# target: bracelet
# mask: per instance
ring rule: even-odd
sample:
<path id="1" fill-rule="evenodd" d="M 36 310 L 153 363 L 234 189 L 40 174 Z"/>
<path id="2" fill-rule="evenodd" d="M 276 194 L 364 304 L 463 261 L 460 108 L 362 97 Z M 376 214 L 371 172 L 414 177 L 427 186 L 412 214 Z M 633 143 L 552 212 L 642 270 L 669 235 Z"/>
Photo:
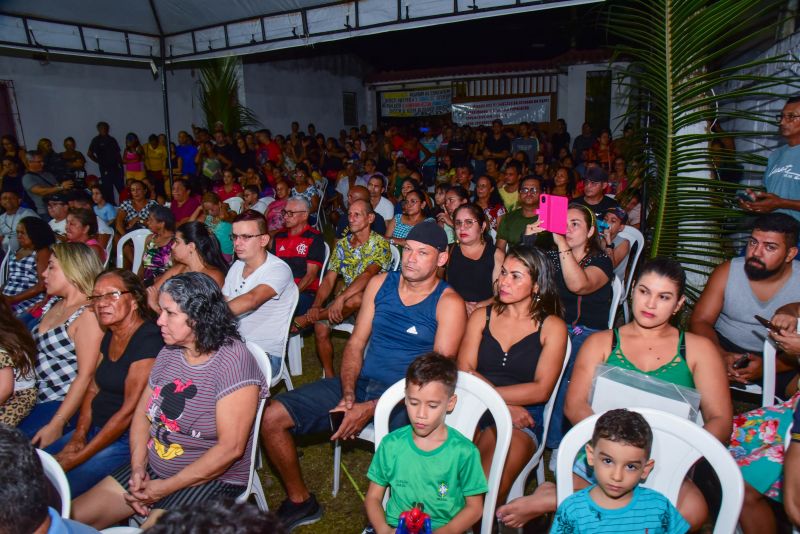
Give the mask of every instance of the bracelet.
<path id="1" fill-rule="evenodd" d="M 563 254 L 572 252 L 571 249 L 568 249 L 564 250 L 559 250 L 559 254 Z"/>

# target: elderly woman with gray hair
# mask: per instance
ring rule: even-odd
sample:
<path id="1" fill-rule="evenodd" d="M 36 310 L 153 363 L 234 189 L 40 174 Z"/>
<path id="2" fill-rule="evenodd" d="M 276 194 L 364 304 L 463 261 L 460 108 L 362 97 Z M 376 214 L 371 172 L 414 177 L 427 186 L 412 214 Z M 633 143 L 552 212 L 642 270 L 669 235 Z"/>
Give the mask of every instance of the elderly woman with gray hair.
<path id="1" fill-rule="evenodd" d="M 158 355 L 132 421 L 130 432 L 131 463 L 119 469 L 73 502 L 73 517 L 100 530 L 113 525 L 135 513 L 148 516 L 145 528 L 155 523 L 163 511 L 185 503 L 198 503 L 222 497 L 235 498 L 244 491 L 248 481 L 250 452 L 253 445 L 253 427 L 259 400 L 268 394 L 268 385 L 257 364 L 238 334 L 236 321 L 217 285 L 208 275 L 189 271 L 170 278 L 159 289 L 160 314 L 157 322 L 166 346 Z"/>

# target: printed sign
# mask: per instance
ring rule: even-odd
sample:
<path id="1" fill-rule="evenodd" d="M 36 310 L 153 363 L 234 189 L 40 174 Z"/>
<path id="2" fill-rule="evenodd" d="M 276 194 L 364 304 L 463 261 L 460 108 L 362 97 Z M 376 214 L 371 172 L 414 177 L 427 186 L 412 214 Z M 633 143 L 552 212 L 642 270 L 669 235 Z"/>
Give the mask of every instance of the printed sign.
<path id="1" fill-rule="evenodd" d="M 452 121 L 459 125 L 468 125 L 473 126 L 490 125 L 493 120 L 500 119 L 505 123 L 514 124 L 525 121 L 532 122 L 550 122 L 551 96 L 538 96 L 471 102 L 452 104 Z"/>
<path id="2" fill-rule="evenodd" d="M 381 93 L 381 116 L 386 117 L 408 117 L 442 115 L 450 112 L 451 100 L 451 87 L 438 88 Z"/>

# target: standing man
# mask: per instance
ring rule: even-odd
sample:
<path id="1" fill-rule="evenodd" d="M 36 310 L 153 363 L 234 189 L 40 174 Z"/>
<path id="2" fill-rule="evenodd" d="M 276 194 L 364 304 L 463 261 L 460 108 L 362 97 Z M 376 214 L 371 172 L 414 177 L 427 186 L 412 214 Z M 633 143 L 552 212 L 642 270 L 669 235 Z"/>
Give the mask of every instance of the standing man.
<path id="1" fill-rule="evenodd" d="M 800 95 L 788 99 L 781 113 L 776 117 L 782 137 L 786 140 L 787 144 L 773 151 L 769 157 L 763 180 L 766 192 L 754 192 L 748 189 L 748 194 L 756 200 L 751 202 L 739 201 L 744 209 L 757 213 L 765 213 L 775 211 L 785 213 L 800 221 L 800 145 L 800 99 Z"/>
<path id="2" fill-rule="evenodd" d="M 592 134 L 592 130 L 591 125 L 587 122 L 583 122 L 581 135 L 575 137 L 572 148 L 573 154 L 573 158 L 576 164 L 583 163 L 585 151 L 590 150 L 594 143 L 595 138 Z"/>
<path id="3" fill-rule="evenodd" d="M 488 159 L 494 159 L 499 165 L 510 155 L 511 149 L 511 143 L 507 136 L 503 133 L 503 122 L 499 119 L 495 119 L 492 123 L 492 133 L 487 137 L 484 152 L 484 157 Z"/>
<path id="4" fill-rule="evenodd" d="M 118 195 L 124 188 L 122 163 L 120 146 L 115 138 L 109 135 L 110 126 L 107 122 L 102 121 L 97 123 L 98 135 L 93 138 L 87 151 L 89 158 L 99 165 L 101 187 L 106 201 L 116 205 L 115 188 Z"/>
<path id="5" fill-rule="evenodd" d="M 536 161 L 536 158 L 539 151 L 539 142 L 537 138 L 531 135 L 532 133 L 531 125 L 527 122 L 523 122 L 518 125 L 519 136 L 512 140 L 511 145 L 513 155 L 521 151 L 527 155 L 529 163 Z"/>
<path id="6" fill-rule="evenodd" d="M 232 311 L 240 319 L 239 332 L 245 340 L 255 342 L 269 355 L 274 376 L 280 369 L 285 349 L 279 327 L 294 311 L 286 290 L 294 282 L 291 269 L 285 262 L 267 251 L 270 238 L 263 215 L 253 210 L 247 210 L 238 215 L 233 221 L 231 238 L 237 258 L 228 272 L 222 291 Z"/>
<path id="7" fill-rule="evenodd" d="M 66 180 L 60 183 L 53 174 L 44 170 L 44 163 L 42 155 L 37 151 L 30 151 L 28 154 L 28 171 L 23 177 L 22 183 L 25 190 L 33 201 L 36 209 L 37 214 L 45 220 L 49 220 L 46 198 L 50 195 L 56 194 L 72 188 L 73 184 L 72 180 Z"/>
<path id="8" fill-rule="evenodd" d="M 262 420 L 261 435 L 270 459 L 277 469 L 288 496 L 276 512 L 288 530 L 318 521 L 322 515 L 322 509 L 304 482 L 293 436 L 324 432 L 330 429 L 330 411 L 344 412 L 342 423 L 330 439 L 353 439 L 373 417 L 377 400 L 388 387 L 404 377 L 408 365 L 419 355 L 433 350 L 452 358 L 456 356 L 466 323 L 466 307 L 460 296 L 437 276 L 437 270 L 447 264 L 448 258 L 446 234 L 435 222 L 423 222 L 413 227 L 407 238 L 400 272 L 394 271 L 373 277 L 366 288 L 354 330 L 345 347 L 340 377 L 323 379 L 278 396 L 267 407 Z"/>
<path id="9" fill-rule="evenodd" d="M 178 144 L 176 147 L 176 155 L 182 159 L 182 166 L 181 173 L 185 175 L 194 176 L 197 174 L 197 168 L 195 160 L 198 150 L 189 134 L 185 131 L 180 131 L 178 134 Z"/>
<path id="10" fill-rule="evenodd" d="M 274 237 L 271 247 L 274 254 L 289 265 L 299 292 L 299 298 L 297 306 L 294 312 L 294 316 L 300 316 L 305 314 L 313 302 L 319 287 L 319 277 L 325 258 L 325 246 L 322 234 L 308 224 L 310 205 L 307 199 L 298 196 L 289 198 L 284 210 L 285 229 L 277 233 Z"/>

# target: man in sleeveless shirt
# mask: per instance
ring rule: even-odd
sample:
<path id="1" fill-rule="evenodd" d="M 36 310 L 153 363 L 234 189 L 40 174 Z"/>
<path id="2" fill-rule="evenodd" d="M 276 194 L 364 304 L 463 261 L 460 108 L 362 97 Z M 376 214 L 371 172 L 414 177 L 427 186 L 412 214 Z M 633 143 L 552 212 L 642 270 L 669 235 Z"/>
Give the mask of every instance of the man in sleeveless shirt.
<path id="1" fill-rule="evenodd" d="M 459 295 L 436 275 L 438 269 L 448 263 L 447 240 L 445 233 L 435 222 L 424 222 L 415 226 L 409 234 L 404 248 L 401 270 L 373 276 L 365 290 L 354 330 L 345 347 L 340 376 L 321 380 L 278 396 L 266 408 L 262 422 L 261 436 L 270 459 L 276 468 L 288 493 L 277 513 L 288 530 L 318 521 L 322 515 L 322 510 L 303 480 L 293 436 L 328 431 L 330 427 L 330 411 L 344 412 L 343 421 L 330 440 L 355 438 L 363 427 L 372 420 L 377 400 L 387 388 L 404 377 L 407 367 L 417 355 L 433 350 L 450 357 L 456 356 L 466 321 L 465 304 Z"/>
<path id="2" fill-rule="evenodd" d="M 761 354 L 767 329 L 755 319 L 755 314 L 768 319 L 784 304 L 800 301 L 800 269 L 792 262 L 798 252 L 797 243 L 800 224 L 792 217 L 782 213 L 771 213 L 760 216 L 756 221 L 748 242 L 745 256 L 726 261 L 714 269 L 691 317 L 690 331 L 708 338 L 717 346 L 726 361 L 729 379 L 734 383 L 760 382 L 762 377 L 762 363 Z M 794 366 L 777 359 L 776 395 L 783 397 L 788 384 L 796 373 Z"/>

